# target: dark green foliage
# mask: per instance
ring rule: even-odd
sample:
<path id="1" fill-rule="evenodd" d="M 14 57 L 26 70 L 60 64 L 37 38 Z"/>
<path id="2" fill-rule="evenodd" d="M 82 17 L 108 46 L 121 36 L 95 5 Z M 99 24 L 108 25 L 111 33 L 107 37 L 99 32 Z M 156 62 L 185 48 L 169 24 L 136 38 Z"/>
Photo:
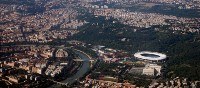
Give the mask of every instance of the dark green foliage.
<path id="1" fill-rule="evenodd" d="M 163 4 L 157 5 L 150 7 L 146 7 L 141 5 L 135 4 L 137 5 L 133 5 L 132 7 L 124 8 L 130 10 L 130 11 L 134 11 L 148 13 L 158 13 L 166 15 L 173 15 L 178 17 L 182 17 L 195 18 L 199 18 L 200 16 L 200 12 L 199 12 L 200 10 L 198 9 L 180 9 L 177 7 L 181 6 L 185 7 L 182 5 L 171 5 Z"/>
<path id="2" fill-rule="evenodd" d="M 150 9 L 147 10 L 147 12 L 162 13 L 160 14 L 172 15 L 180 17 L 190 17 L 191 18 L 200 17 L 200 13 L 198 11 L 200 10 L 196 9 L 178 9 L 178 6 L 163 5 L 157 5 L 155 6 L 154 6 Z"/>
<path id="3" fill-rule="evenodd" d="M 82 51 L 90 55 L 91 57 L 96 58 L 97 56 L 97 54 L 93 51 L 92 50 L 82 46 L 75 46 L 74 48 Z"/>
<path id="4" fill-rule="evenodd" d="M 118 72 L 115 72 L 117 71 L 118 68 L 119 70 L 118 66 L 122 66 L 124 64 L 114 63 L 106 63 L 100 62 L 99 66 L 97 67 L 95 71 L 98 72 L 102 73 L 100 74 L 102 75 L 115 77 L 118 76 Z M 115 71 L 113 70 L 117 70 Z"/>
<path id="5" fill-rule="evenodd" d="M 168 68 L 166 73 L 170 73 L 172 70 L 176 76 L 181 76 L 185 77 L 190 78 L 193 80 L 199 79 L 200 78 L 199 74 L 200 54 L 200 44 L 199 40 L 195 40 L 195 39 L 200 37 L 200 35 L 188 33 L 189 34 L 181 34 L 177 33 L 175 34 L 170 31 L 166 29 L 162 29 L 167 31 L 165 32 L 154 31 L 154 28 L 142 29 L 137 30 L 136 32 L 133 30 L 137 28 L 131 27 L 117 23 L 112 23 L 112 21 L 107 21 L 103 20 L 103 18 L 99 17 L 101 18 L 91 18 L 91 20 L 96 20 L 101 19 L 101 22 L 97 24 L 98 23 L 92 24 L 88 24 L 79 29 L 82 30 L 76 35 L 71 39 L 75 39 L 96 45 L 104 45 L 107 47 L 109 47 L 121 50 L 125 50 L 134 53 L 138 51 L 148 50 L 151 51 L 156 51 L 164 53 L 166 53 L 169 59 L 168 63 L 167 64 Z M 191 67 L 186 67 L 182 66 L 184 64 L 185 64 Z M 121 41 L 122 38 L 126 38 L 126 41 Z M 168 74 L 168 77 L 172 76 Z"/>
<path id="6" fill-rule="evenodd" d="M 140 86 L 148 87 L 151 82 L 151 80 L 148 80 L 148 77 L 142 76 L 138 77 L 137 75 L 137 77 L 132 74 L 126 74 L 126 77 L 125 75 L 124 79 L 129 80 L 130 83 L 135 85 Z"/>
<path id="7" fill-rule="evenodd" d="M 23 13 L 29 14 L 30 15 L 35 15 L 37 13 L 41 13 L 45 11 L 46 10 L 43 3 L 41 6 L 37 5 L 36 6 L 35 0 L 0 0 L 0 3 L 9 5 L 13 4 L 11 5 L 23 5 L 28 6 L 27 10 L 18 10 L 18 12 Z"/>
<path id="8" fill-rule="evenodd" d="M 192 80 L 199 80 L 200 76 L 200 71 L 199 67 L 200 69 L 199 63 L 200 65 L 200 43 L 198 42 L 184 43 L 185 42 L 181 43 L 177 43 L 176 45 L 172 46 L 171 51 L 169 51 L 171 54 L 171 56 L 168 62 L 168 64 L 170 68 L 167 70 L 172 71 L 177 75 L 175 76 L 187 77 L 191 79 Z"/>

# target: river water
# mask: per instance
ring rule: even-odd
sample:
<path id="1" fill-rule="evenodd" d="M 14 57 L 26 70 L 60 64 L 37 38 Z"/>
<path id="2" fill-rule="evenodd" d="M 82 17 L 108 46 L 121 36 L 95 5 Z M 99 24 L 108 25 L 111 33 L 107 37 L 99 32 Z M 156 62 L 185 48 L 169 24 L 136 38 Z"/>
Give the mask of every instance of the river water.
<path id="1" fill-rule="evenodd" d="M 72 84 L 73 83 L 80 78 L 84 76 L 84 75 L 90 68 L 90 61 L 89 63 L 90 58 L 88 56 L 81 52 L 76 50 L 74 50 L 74 54 L 75 52 L 80 58 L 81 59 L 83 60 L 82 65 L 74 75 L 70 77 L 63 81 L 60 82 L 64 83 L 68 83 L 68 85 Z M 53 85 L 49 88 L 55 87 L 53 88 L 58 88 L 61 86 L 56 84 L 54 85 Z"/>
<path id="2" fill-rule="evenodd" d="M 83 53 L 76 50 L 74 50 L 75 53 L 79 55 L 79 57 L 83 60 L 82 65 L 78 70 L 78 72 L 71 77 L 66 79 L 67 80 L 61 81 L 64 83 L 72 84 L 73 83 L 78 79 L 82 77 L 90 68 L 90 65 L 89 60 L 90 60 L 88 56 Z"/>

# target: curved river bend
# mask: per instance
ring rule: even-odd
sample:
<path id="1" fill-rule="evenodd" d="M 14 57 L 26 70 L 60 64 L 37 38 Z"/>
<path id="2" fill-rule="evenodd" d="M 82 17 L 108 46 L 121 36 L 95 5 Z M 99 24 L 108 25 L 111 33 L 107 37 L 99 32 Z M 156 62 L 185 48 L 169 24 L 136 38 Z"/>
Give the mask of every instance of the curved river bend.
<path id="1" fill-rule="evenodd" d="M 77 50 L 73 50 L 75 54 L 76 53 L 80 58 L 81 59 L 83 60 L 82 65 L 83 66 L 79 67 L 78 71 L 72 76 L 63 81 L 60 82 L 62 83 L 68 83 L 68 85 L 72 84 L 73 83 L 80 78 L 84 76 L 84 75 L 90 68 L 90 61 L 89 63 L 90 58 L 85 54 L 84 53 Z M 50 86 L 56 88 L 60 86 L 60 85 L 55 84 L 55 85 Z"/>
<path id="2" fill-rule="evenodd" d="M 89 60 L 90 60 L 88 56 L 81 52 L 76 50 L 74 50 L 75 53 L 79 55 L 79 57 L 83 60 L 82 65 L 79 69 L 77 73 L 76 73 L 71 77 L 70 77 L 65 80 L 61 82 L 71 84 L 73 83 L 78 79 L 82 77 L 90 68 L 90 64 Z"/>

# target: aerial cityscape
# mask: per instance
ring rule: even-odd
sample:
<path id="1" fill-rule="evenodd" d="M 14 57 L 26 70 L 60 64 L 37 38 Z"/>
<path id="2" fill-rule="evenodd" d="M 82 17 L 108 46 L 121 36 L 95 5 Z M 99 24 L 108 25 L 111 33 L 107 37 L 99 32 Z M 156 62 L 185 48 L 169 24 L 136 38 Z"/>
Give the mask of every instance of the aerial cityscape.
<path id="1" fill-rule="evenodd" d="M 200 0 L 0 0 L 0 57 L 0 88 L 200 88 Z"/>

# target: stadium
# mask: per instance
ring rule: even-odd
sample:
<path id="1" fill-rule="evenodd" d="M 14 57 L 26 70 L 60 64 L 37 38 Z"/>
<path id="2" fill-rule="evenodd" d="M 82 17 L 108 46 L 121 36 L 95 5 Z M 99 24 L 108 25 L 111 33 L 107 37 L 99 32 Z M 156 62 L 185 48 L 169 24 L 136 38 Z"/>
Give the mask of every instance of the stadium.
<path id="1" fill-rule="evenodd" d="M 166 55 L 161 53 L 148 51 L 141 51 L 143 52 L 138 52 L 133 55 L 138 59 L 147 61 L 156 62 L 160 62 L 164 61 L 167 57 Z"/>

